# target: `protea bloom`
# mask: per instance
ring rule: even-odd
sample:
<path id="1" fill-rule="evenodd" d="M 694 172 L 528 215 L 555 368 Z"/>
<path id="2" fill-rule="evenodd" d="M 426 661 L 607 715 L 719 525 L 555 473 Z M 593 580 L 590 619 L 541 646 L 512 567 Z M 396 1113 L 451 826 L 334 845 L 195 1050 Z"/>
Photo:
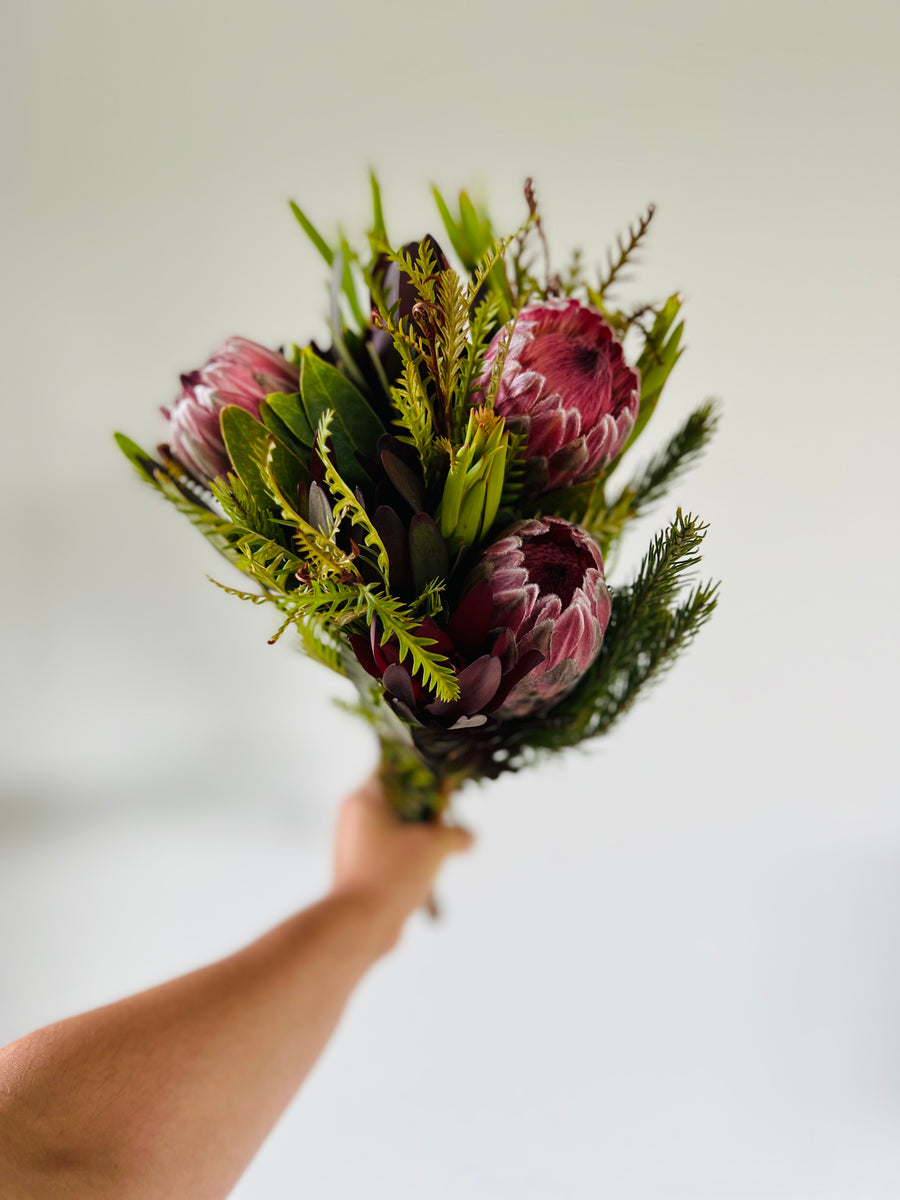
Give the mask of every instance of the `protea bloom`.
<path id="1" fill-rule="evenodd" d="M 360 664 L 384 685 L 387 702 L 408 720 L 420 726 L 458 730 L 485 725 L 490 717 L 515 718 L 549 707 L 567 693 L 596 658 L 610 617 L 611 601 L 604 581 L 600 551 L 587 533 L 557 517 L 520 523 L 487 549 L 467 581 L 462 599 L 444 627 L 427 617 L 415 632 L 434 641 L 433 649 L 444 656 L 456 670 L 460 697 L 451 703 L 436 699 L 411 672 L 392 639 L 382 646 L 377 625 L 373 621 L 369 637 L 353 636 L 350 640 Z"/>
<path id="2" fill-rule="evenodd" d="M 480 388 L 486 390 L 493 366 L 505 342 L 509 341 L 495 404 L 496 411 L 505 417 L 510 428 L 525 432 L 531 485 L 542 491 L 565 486 L 593 476 L 621 450 L 635 422 L 639 405 L 640 375 L 625 362 L 623 350 L 606 320 L 593 308 L 574 299 L 554 299 L 525 306 L 514 325 L 500 330 L 488 348 Z"/>
<path id="3" fill-rule="evenodd" d="M 431 618 L 425 618 L 416 631 L 418 636 L 433 640 L 433 650 L 445 656 L 455 670 L 459 686 L 459 698 L 453 701 L 440 701 L 410 672 L 408 662 L 401 662 L 398 648 L 393 639 L 381 645 L 377 625 L 373 621 L 369 638 L 354 635 L 349 639 L 358 660 L 368 673 L 383 683 L 386 701 L 408 721 L 425 728 L 459 730 L 478 727 L 486 723 L 490 715 L 499 709 L 515 686 L 542 662 L 542 654 L 536 650 L 519 651 L 509 629 L 491 629 L 492 597 L 489 584 L 483 580 L 474 582 L 444 628 Z"/>
<path id="4" fill-rule="evenodd" d="M 225 475 L 231 468 L 220 428 L 220 413 L 226 406 L 237 405 L 258 418 L 260 402 L 271 392 L 295 393 L 299 385 L 299 371 L 279 353 L 242 337 L 231 337 L 219 348 L 204 366 L 181 377 L 182 391 L 170 409 L 162 410 L 169 422 L 168 436 L 171 453 L 199 480 L 207 482 Z"/>
<path id="5" fill-rule="evenodd" d="M 522 522 L 486 549 L 472 576 L 476 586 L 487 582 L 492 598 L 490 627 L 509 632 L 519 658 L 539 652 L 543 660 L 513 686 L 498 713 L 499 717 L 519 717 L 550 706 L 567 694 L 597 657 L 610 616 L 611 598 L 604 581 L 602 557 L 596 543 L 585 531 L 558 517 Z"/>

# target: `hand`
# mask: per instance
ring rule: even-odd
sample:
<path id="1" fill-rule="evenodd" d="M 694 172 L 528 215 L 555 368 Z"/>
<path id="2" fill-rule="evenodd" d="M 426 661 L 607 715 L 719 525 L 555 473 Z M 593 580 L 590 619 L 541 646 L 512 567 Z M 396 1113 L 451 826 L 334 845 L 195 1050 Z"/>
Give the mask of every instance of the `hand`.
<path id="1" fill-rule="evenodd" d="M 345 799 L 340 812 L 336 831 L 333 894 L 358 898 L 385 917 L 387 950 L 396 942 L 406 918 L 416 909 L 428 904 L 433 883 L 446 857 L 470 848 L 474 840 L 470 832 L 460 827 L 437 823 L 410 824 L 401 821 L 390 808 L 378 778 L 374 775 Z"/>

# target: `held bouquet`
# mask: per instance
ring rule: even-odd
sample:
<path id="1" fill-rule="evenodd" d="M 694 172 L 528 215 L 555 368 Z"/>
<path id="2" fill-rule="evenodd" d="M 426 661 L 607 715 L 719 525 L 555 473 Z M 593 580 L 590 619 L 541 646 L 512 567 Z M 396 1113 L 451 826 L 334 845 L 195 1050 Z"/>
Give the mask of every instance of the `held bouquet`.
<path id="1" fill-rule="evenodd" d="M 167 410 L 168 440 L 151 456 L 120 433 L 116 439 L 141 476 L 179 509 L 256 587 L 247 591 L 220 584 L 229 595 L 277 607 L 283 619 L 272 641 L 290 628 L 310 656 L 354 681 L 359 711 L 378 733 L 387 792 L 401 817 L 423 820 L 439 812 L 459 783 L 518 770 L 538 756 L 604 734 L 690 641 L 715 609 L 716 585 L 686 585 L 707 527 L 681 512 L 652 541 L 633 580 L 610 588 L 603 564 L 628 523 L 654 502 L 701 451 L 716 424 L 711 404 L 694 412 L 664 448 L 625 482 L 619 464 L 650 419 L 681 350 L 680 298 L 623 310 L 610 297 L 648 230 L 652 206 L 609 255 L 604 270 L 589 279 L 577 252 L 564 270 L 554 272 L 531 182 L 526 183 L 527 216 L 514 235 L 496 238 L 487 214 L 461 192 L 455 212 L 435 189 L 439 213 L 462 272 L 455 269 L 431 234 L 398 248 L 388 239 L 377 181 L 372 177 L 374 219 L 366 255 L 353 250 L 344 236 L 329 244 L 295 204 L 292 211 L 330 268 L 330 348 L 309 345 L 278 352 L 234 336 L 203 367 L 181 377 L 181 393 Z"/>

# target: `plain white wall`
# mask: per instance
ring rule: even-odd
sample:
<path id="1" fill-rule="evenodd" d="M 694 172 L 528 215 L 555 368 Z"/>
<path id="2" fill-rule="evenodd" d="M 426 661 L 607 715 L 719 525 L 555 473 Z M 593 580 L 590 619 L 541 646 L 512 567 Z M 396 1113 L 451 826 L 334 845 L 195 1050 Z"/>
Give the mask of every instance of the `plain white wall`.
<path id="1" fill-rule="evenodd" d="M 318 893 L 327 879 L 330 829 L 337 798 L 372 762 L 366 733 L 323 702 L 336 684 L 284 647 L 267 648 L 272 616 L 225 598 L 204 577 L 223 570 L 196 534 L 135 481 L 109 438 L 114 427 L 152 445 L 177 377 L 232 332 L 274 344 L 322 334 L 324 274 L 285 206 L 293 196 L 322 224 L 363 228 L 368 163 L 379 166 L 391 229 L 404 238 L 438 227 L 426 185 L 485 184 L 501 224 L 518 222 L 522 178 L 534 175 L 558 257 L 580 242 L 593 259 L 649 199 L 660 207 L 634 294 L 684 290 L 689 348 L 646 438 L 650 450 L 707 394 L 723 397 L 726 418 L 710 457 L 631 538 L 612 578 L 626 578 L 652 529 L 679 503 L 711 521 L 705 571 L 724 580 L 721 609 L 684 662 L 605 744 L 463 797 L 459 811 L 480 835 L 479 851 L 447 872 L 442 925 L 420 925 L 363 986 L 325 1059 L 235 1193 L 240 1199 L 497 1200 L 885 1200 L 900 1194 L 900 817 L 896 776 L 897 550 L 898 8 L 887 3 L 498 3 L 331 5 L 34 0 L 10 5 L 3 64 L 5 312 L 3 467 L 3 791 L 0 797 L 0 1044 L 58 1016 L 114 998 L 224 953 Z"/>

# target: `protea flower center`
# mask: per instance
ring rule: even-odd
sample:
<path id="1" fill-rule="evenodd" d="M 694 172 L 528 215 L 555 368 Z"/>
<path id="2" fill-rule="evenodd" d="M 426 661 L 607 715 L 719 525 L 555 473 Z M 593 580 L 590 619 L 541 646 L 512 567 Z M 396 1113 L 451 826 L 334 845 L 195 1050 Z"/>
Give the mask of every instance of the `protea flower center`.
<path id="1" fill-rule="evenodd" d="M 511 331 L 508 326 L 496 335 L 486 355 L 481 387 L 486 389 L 491 370 L 505 340 L 509 342 L 494 409 L 505 417 L 510 428 L 525 432 L 530 485 L 541 491 L 566 486 L 597 474 L 622 448 L 636 420 L 639 403 L 640 382 L 638 373 L 626 363 L 622 347 L 608 323 L 597 310 L 574 299 L 548 300 L 524 307 Z"/>
<path id="2" fill-rule="evenodd" d="M 586 546 L 568 540 L 561 540 L 557 529 L 552 526 L 546 531 L 523 542 L 522 563 L 528 573 L 529 582 L 536 584 L 541 594 L 551 594 L 558 597 L 563 608 L 567 608 L 571 603 L 578 588 L 582 587 L 588 570 L 597 566 L 594 556 Z"/>
<path id="3" fill-rule="evenodd" d="M 604 580 L 601 554 L 594 540 L 583 530 L 557 517 L 521 522 L 486 550 L 472 577 L 476 581 L 486 581 L 492 590 L 491 627 L 509 630 L 518 655 L 538 651 L 544 659 L 514 686 L 497 714 L 501 717 L 520 717 L 555 704 L 570 691 L 598 656 L 611 611 L 611 599 Z"/>

